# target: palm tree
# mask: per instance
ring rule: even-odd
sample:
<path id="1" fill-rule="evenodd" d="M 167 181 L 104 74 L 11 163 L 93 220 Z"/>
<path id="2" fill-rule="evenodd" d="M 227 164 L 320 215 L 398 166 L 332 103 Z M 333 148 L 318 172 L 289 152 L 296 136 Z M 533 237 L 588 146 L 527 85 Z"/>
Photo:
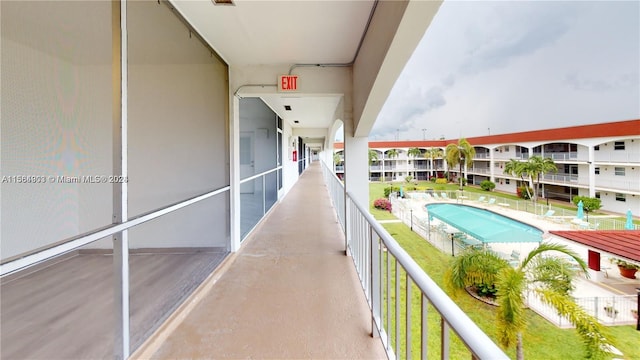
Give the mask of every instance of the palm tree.
<path id="1" fill-rule="evenodd" d="M 475 156 L 476 152 L 474 147 L 465 139 L 461 137 L 457 144 L 448 144 L 445 150 L 445 154 L 446 160 L 450 167 L 454 167 L 459 164 L 460 168 L 460 174 L 459 172 L 460 182 L 460 190 L 462 190 L 463 182 L 463 163 L 468 168 L 472 163 L 471 159 Z"/>
<path id="2" fill-rule="evenodd" d="M 554 307 L 560 315 L 567 317 L 575 327 L 585 343 L 587 358 L 603 358 L 610 343 L 603 326 L 573 301 L 569 294 L 573 287 L 571 283 L 575 272 L 568 260 L 562 257 L 544 256 L 550 252 L 558 252 L 576 262 L 581 270 L 586 272 L 586 263 L 574 252 L 564 245 L 548 243 L 541 244 L 527 255 L 517 267 L 513 267 L 506 261 L 488 249 L 470 249 L 455 257 L 445 276 L 446 285 L 457 292 L 469 286 L 477 286 L 495 285 L 496 293 L 496 300 L 498 304 L 496 328 L 500 344 L 506 348 L 516 345 L 517 360 L 524 359 L 522 344 L 522 333 L 526 327 L 525 302 L 525 292 L 530 292 L 537 296 L 545 303 Z"/>
<path id="3" fill-rule="evenodd" d="M 432 172 L 433 170 L 432 176 L 435 177 L 435 171 L 434 162 L 435 158 L 439 158 L 443 156 L 443 152 L 442 149 L 438 148 L 431 148 L 427 150 L 426 155 L 427 153 L 431 160 L 431 164 Z"/>
<path id="4" fill-rule="evenodd" d="M 378 162 L 378 154 L 375 150 L 371 149 L 368 150 L 369 168 L 369 179 L 371 182 L 371 165 L 374 163 Z"/>
<path id="5" fill-rule="evenodd" d="M 415 159 L 416 157 L 421 156 L 422 153 L 419 148 L 415 147 L 408 149 L 407 155 L 410 157 L 412 157 L 414 160 L 414 174 L 413 178 L 416 179 L 417 179 L 417 172 L 415 169 Z"/>
<path id="6" fill-rule="evenodd" d="M 504 173 L 509 175 L 516 176 L 521 178 L 522 182 L 529 182 L 530 186 L 525 186 L 526 191 L 529 199 L 532 199 L 532 195 L 529 190 L 531 183 L 531 179 L 527 180 L 523 177 L 526 173 L 526 163 L 519 161 L 515 159 L 511 159 L 507 164 L 506 162 L 504 169 Z"/>
<path id="7" fill-rule="evenodd" d="M 529 158 L 527 163 L 526 171 L 529 175 L 531 179 L 537 179 L 534 182 L 533 192 L 534 198 L 534 203 L 537 202 L 538 196 L 538 188 L 540 181 L 541 177 L 546 173 L 553 172 L 557 172 L 557 167 L 553 160 L 549 157 L 543 158 L 537 155 Z"/>
<path id="8" fill-rule="evenodd" d="M 342 158 L 340 154 L 338 153 L 334 153 L 333 156 L 334 168 L 334 172 L 336 171 L 336 167 L 342 162 Z"/>
<path id="9" fill-rule="evenodd" d="M 534 203 L 537 202 L 538 194 L 537 189 L 539 185 L 541 177 L 546 173 L 553 172 L 557 172 L 557 167 L 552 159 L 548 157 L 546 158 L 537 155 L 529 158 L 526 162 L 521 162 L 512 158 L 505 166 L 504 173 L 515 175 L 520 177 L 524 181 L 524 175 L 526 174 L 529 182 L 532 186 L 533 190 L 533 196 L 529 192 L 528 187 L 526 187 L 527 193 Z"/>
<path id="10" fill-rule="evenodd" d="M 391 149 L 386 152 L 387 158 L 392 159 L 393 159 L 399 156 L 398 150 L 394 149 Z M 395 178 L 395 163 L 392 168 L 392 182 Z"/>

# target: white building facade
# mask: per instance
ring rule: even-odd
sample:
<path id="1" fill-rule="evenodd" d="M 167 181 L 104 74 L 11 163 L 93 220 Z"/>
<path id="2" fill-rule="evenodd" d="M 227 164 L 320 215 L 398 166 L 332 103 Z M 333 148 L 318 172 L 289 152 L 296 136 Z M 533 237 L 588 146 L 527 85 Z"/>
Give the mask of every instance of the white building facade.
<path id="1" fill-rule="evenodd" d="M 640 215 L 640 119 L 616 122 L 471 138 L 467 139 L 476 150 L 476 154 L 464 175 L 469 184 L 479 185 L 484 179 L 496 183 L 496 190 L 515 194 L 519 186 L 523 185 L 520 178 L 504 172 L 505 165 L 512 159 L 525 162 L 531 155 L 551 158 L 557 166 L 558 172 L 545 174 L 541 180 L 539 190 L 542 197 L 570 202 L 575 195 L 601 198 L 603 210 L 624 214 L 629 208 L 635 216 Z M 459 171 L 459 166 L 449 169 L 443 155 L 446 144 L 455 143 L 457 140 L 424 141 L 370 142 L 370 148 L 377 153 L 378 160 L 370 165 L 371 181 L 404 181 L 407 176 L 420 180 L 426 180 L 432 177 L 444 177 L 447 171 L 457 178 Z M 409 156 L 410 148 L 418 148 L 421 156 Z M 432 159 L 430 149 L 438 149 L 442 152 Z M 335 150 L 340 154 L 340 143 Z"/>

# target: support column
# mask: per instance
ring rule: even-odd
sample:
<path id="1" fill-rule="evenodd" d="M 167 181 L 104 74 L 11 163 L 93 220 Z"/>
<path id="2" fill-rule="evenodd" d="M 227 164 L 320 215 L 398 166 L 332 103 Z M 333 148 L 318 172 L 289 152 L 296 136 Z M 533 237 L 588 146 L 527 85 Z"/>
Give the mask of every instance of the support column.
<path id="1" fill-rule="evenodd" d="M 588 146 L 588 154 L 589 174 L 588 178 L 589 180 L 589 197 L 594 198 L 596 194 L 595 185 L 596 180 L 595 171 L 596 166 L 595 165 L 595 149 L 593 145 Z"/>
<path id="2" fill-rule="evenodd" d="M 126 14 L 127 4 L 126 0 L 112 1 L 112 39 L 113 47 L 112 62 L 113 96 L 113 174 L 117 176 L 128 177 L 128 156 L 127 152 L 128 140 L 127 99 L 127 18 Z M 115 359 L 127 359 L 130 353 L 129 304 L 129 255 L 128 230 L 113 234 L 114 297 L 115 311 L 115 324 L 114 355 Z M 126 182 L 114 182 L 113 187 L 113 212 L 112 223 L 117 224 L 128 221 L 128 187 Z"/>
<path id="3" fill-rule="evenodd" d="M 494 156 L 495 152 L 495 148 L 491 148 L 489 149 L 490 159 L 490 181 L 495 183 L 495 169 L 494 171 L 495 163 Z"/>
<path id="4" fill-rule="evenodd" d="M 368 137 L 354 137 L 353 123 L 352 119 L 344 119 L 344 164 L 345 218 L 345 254 L 348 255 L 348 245 L 351 241 L 353 232 L 355 229 L 351 219 L 350 213 L 351 207 L 346 195 L 347 191 L 352 197 L 352 199 L 368 209 L 369 203 L 368 158 Z"/>
<path id="5" fill-rule="evenodd" d="M 234 252 L 238 251 L 240 247 L 241 237 L 241 213 L 240 208 L 241 204 L 240 191 L 240 187 L 239 148 L 240 121 L 239 116 L 239 98 L 231 93 L 230 98 L 230 127 L 229 125 L 230 148 L 230 237 L 229 251 Z M 283 133 L 283 142 L 285 137 Z"/>
<path id="6" fill-rule="evenodd" d="M 368 162 L 368 137 L 350 137 L 345 134 L 345 148 L 344 152 L 345 156 L 344 167 L 345 191 L 350 192 L 355 199 L 363 206 L 367 207 L 369 202 Z"/>

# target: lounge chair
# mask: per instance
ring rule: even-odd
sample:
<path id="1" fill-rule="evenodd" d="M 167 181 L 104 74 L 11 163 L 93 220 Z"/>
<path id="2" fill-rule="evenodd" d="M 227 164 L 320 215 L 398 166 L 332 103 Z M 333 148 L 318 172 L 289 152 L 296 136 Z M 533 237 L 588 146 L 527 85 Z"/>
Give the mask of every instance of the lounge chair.
<path id="1" fill-rule="evenodd" d="M 440 200 L 440 196 L 436 193 L 433 193 L 432 196 L 434 199 L 439 200 Z"/>
<path id="2" fill-rule="evenodd" d="M 485 202 L 485 198 L 486 200 L 485 196 L 480 196 L 477 201 L 480 202 Z"/>
<path id="3" fill-rule="evenodd" d="M 549 218 L 553 216 L 555 212 L 555 210 L 549 210 L 544 214 L 542 215 L 538 218 L 544 219 Z"/>
<path id="4" fill-rule="evenodd" d="M 449 199 L 446 193 L 445 192 L 441 192 L 441 197 L 446 200 L 450 200 Z"/>
<path id="5" fill-rule="evenodd" d="M 487 203 L 488 205 L 492 205 L 495 204 L 496 200 L 495 198 L 490 198 L 488 202 Z"/>

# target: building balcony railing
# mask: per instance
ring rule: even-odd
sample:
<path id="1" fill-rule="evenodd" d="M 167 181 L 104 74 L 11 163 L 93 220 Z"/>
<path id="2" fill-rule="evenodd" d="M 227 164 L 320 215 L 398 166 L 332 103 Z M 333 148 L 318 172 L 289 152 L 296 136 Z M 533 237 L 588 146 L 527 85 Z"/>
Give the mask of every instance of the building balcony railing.
<path id="1" fill-rule="evenodd" d="M 638 181 L 623 180 L 607 179 L 601 179 L 596 176 L 596 180 L 595 185 L 596 189 L 615 190 L 634 193 L 640 193 L 640 182 Z"/>
<path id="2" fill-rule="evenodd" d="M 595 163 L 602 163 L 606 164 L 611 163 L 618 163 L 622 164 L 626 163 L 633 164 L 640 164 L 640 153 L 636 152 L 617 151 L 601 152 L 599 151 L 595 153 Z"/>
<path id="3" fill-rule="evenodd" d="M 470 168 L 472 169 L 468 169 L 469 174 L 470 173 L 483 174 L 490 174 L 490 169 L 488 168 Z"/>
<path id="4" fill-rule="evenodd" d="M 557 173 L 558 174 L 546 174 L 543 176 L 543 180 L 552 182 L 557 183 L 574 184 L 578 184 L 579 180 L 579 179 L 578 175 Z"/>
<path id="5" fill-rule="evenodd" d="M 458 336 L 476 359 L 508 359 L 503 351 L 452 301 L 373 217 L 363 206 L 354 200 L 349 192 L 345 195 L 341 182 L 326 167 L 323 167 L 325 180 L 328 186 L 341 223 L 346 232 L 347 248 L 352 258 L 371 311 L 371 319 L 372 333 L 379 335 L 389 358 L 405 358 L 409 359 L 420 356 L 424 359 L 429 358 L 427 308 L 431 303 L 441 320 L 440 333 L 441 338 L 440 347 L 441 358 L 445 359 L 449 357 L 449 335 L 450 329 Z M 401 327 L 411 330 L 413 318 L 410 311 L 417 311 L 420 331 L 418 336 L 414 337 L 411 331 L 400 332 Z M 411 355 L 415 344 L 421 350 L 421 354 Z M 346 208 L 344 214 L 339 204 L 345 204 Z M 414 308 L 413 303 L 420 303 L 418 310 Z M 413 293 L 414 284 L 418 293 Z"/>

